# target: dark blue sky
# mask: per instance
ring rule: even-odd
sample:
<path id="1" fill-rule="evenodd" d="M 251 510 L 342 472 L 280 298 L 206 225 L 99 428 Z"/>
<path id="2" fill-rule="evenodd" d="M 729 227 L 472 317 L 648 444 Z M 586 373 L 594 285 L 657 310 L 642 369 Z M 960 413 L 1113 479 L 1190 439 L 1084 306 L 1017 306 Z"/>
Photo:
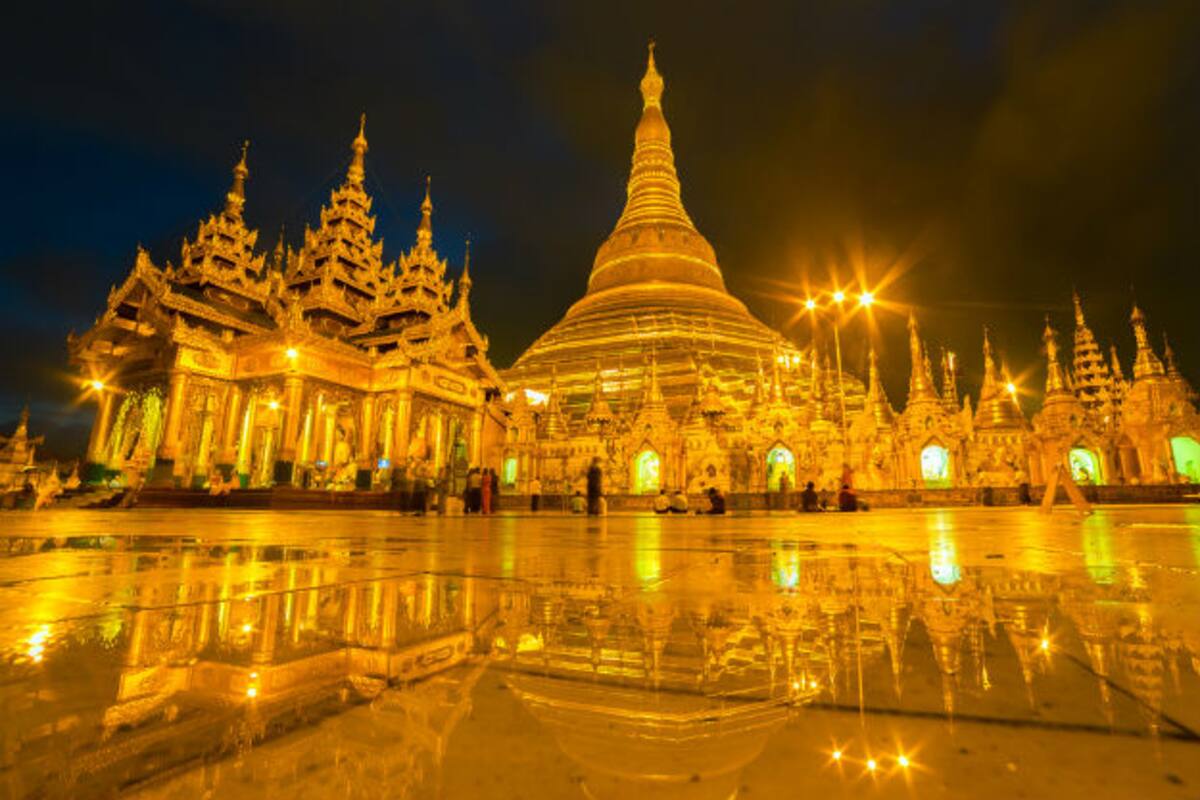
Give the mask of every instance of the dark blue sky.
<path id="1" fill-rule="evenodd" d="M 656 38 L 686 206 L 716 248 L 730 287 L 767 321 L 783 325 L 791 310 L 769 298 L 778 282 L 825 281 L 828 269 L 861 258 L 873 280 L 900 261 L 911 267 L 886 295 L 919 305 L 927 335 L 962 352 L 964 391 L 977 394 L 980 325 L 990 323 L 998 349 L 1037 386 L 1041 316 L 1050 310 L 1066 342 L 1070 287 L 1082 289 L 1097 336 L 1133 356 L 1127 318 L 1133 285 L 1156 334 L 1169 329 L 1188 375 L 1200 376 L 1200 341 L 1193 321 L 1200 239 L 1200 6 L 1187 2 L 962 3 L 947 2 L 438 4 L 214 3 L 32 4 L 9 13 L 0 96 L 0 146 L 7 178 L 0 238 L 0 426 L 7 431 L 27 398 L 52 452 L 73 453 L 86 435 L 87 418 L 72 410 L 64 338 L 101 313 L 108 287 L 124 278 L 140 241 L 159 264 L 177 260 L 180 239 L 221 202 L 241 139 L 252 140 L 246 217 L 269 250 L 284 224 L 293 245 L 343 173 L 360 111 L 368 113 L 368 176 L 389 261 L 411 243 L 425 173 L 433 176 L 436 245 L 457 264 L 466 234 L 473 236 L 474 311 L 504 367 L 583 292 L 592 257 L 621 209 L 647 38 Z M 908 365 L 900 317 L 886 319 L 878 343 L 893 402 L 902 403 Z M 848 367 L 862 368 L 862 332 L 846 336 Z"/>

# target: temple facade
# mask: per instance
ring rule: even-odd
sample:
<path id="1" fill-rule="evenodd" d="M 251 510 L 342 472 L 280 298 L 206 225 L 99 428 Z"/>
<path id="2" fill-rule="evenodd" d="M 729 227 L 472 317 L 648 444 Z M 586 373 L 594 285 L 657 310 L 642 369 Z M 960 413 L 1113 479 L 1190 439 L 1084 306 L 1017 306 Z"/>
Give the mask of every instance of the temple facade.
<path id="1" fill-rule="evenodd" d="M 503 440 L 504 419 L 491 400 L 502 395 L 505 386 L 487 358 L 488 342 L 470 319 L 469 249 L 456 284 L 433 244 L 432 205 L 427 184 L 414 246 L 386 265 L 363 179 L 367 145 L 363 119 L 345 178 L 322 209 L 317 229 L 306 229 L 298 251 L 281 241 L 270 256 L 257 249 L 257 234 L 242 219 L 248 170 L 244 148 L 222 210 L 201 222 L 194 239 L 182 242 L 179 264 L 158 265 L 140 247 L 126 281 L 111 291 L 105 310 L 90 330 L 69 340 L 70 354 L 98 408 L 87 452 L 89 477 L 201 487 L 218 473 L 249 487 L 284 485 L 366 489 L 387 484 L 398 467 L 421 477 L 462 476 L 468 463 L 478 463 L 490 440 Z"/>
<path id="2" fill-rule="evenodd" d="M 626 205 L 613 231 L 597 251 L 585 294 L 503 374 L 509 385 L 507 438 L 492 454 L 510 491 L 525 492 L 536 476 L 544 492 L 574 492 L 592 459 L 601 459 L 610 494 L 655 494 L 664 489 L 700 493 L 712 485 L 733 493 L 764 493 L 810 481 L 827 490 L 848 482 L 865 489 L 929 489 L 1043 484 L 1060 464 L 1078 484 L 1200 483 L 1200 425 L 1193 391 L 1178 371 L 1168 346 L 1165 366 L 1150 345 L 1142 312 L 1135 309 L 1132 322 L 1138 347 L 1131 380 L 1126 380 L 1115 350 L 1107 361 L 1086 321 L 1077 295 L 1073 362 L 1061 363 L 1055 331 L 1046 327 L 1047 377 L 1044 408 L 1030 420 L 1022 410 L 1016 388 L 985 331 L 982 343 L 983 379 L 976 406 L 958 391 L 958 355 L 942 351 L 940 386 L 935 380 L 933 360 L 914 316 L 909 319 L 910 377 L 906 405 L 897 412 L 884 392 L 873 351 L 866 383 L 840 370 L 817 341 L 801 347 L 757 320 L 727 290 L 713 249 L 696 228 L 684 207 L 662 100 L 664 86 L 652 49 L 640 86 L 644 108 L 636 129 Z"/>

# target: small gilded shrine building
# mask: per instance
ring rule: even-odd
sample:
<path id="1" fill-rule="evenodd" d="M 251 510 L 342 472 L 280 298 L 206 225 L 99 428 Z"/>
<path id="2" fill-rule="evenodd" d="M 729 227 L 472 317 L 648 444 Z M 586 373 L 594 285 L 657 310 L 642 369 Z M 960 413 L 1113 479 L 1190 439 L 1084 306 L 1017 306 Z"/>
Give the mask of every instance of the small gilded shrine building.
<path id="1" fill-rule="evenodd" d="M 456 282 L 433 245 L 432 204 L 427 185 L 414 245 L 387 264 L 364 183 L 364 158 L 368 148 L 363 119 L 344 181 L 321 210 L 317 229 L 306 229 L 299 250 L 280 243 L 270 255 L 257 249 L 258 236 L 242 218 L 248 170 L 244 148 L 222 209 L 201 222 L 193 239 L 183 241 L 178 263 L 157 264 L 140 247 L 128 277 L 110 292 L 105 310 L 88 332 L 69 338 L 69 351 L 98 407 L 88 447 L 89 479 L 123 472 L 163 484 L 200 486 L 218 473 L 245 486 L 292 485 L 363 489 L 388 483 L 396 466 L 429 478 L 479 462 L 489 441 L 503 439 L 503 421 L 490 400 L 503 394 L 504 385 L 487 358 L 488 340 L 473 325 L 470 309 L 469 249 Z"/>

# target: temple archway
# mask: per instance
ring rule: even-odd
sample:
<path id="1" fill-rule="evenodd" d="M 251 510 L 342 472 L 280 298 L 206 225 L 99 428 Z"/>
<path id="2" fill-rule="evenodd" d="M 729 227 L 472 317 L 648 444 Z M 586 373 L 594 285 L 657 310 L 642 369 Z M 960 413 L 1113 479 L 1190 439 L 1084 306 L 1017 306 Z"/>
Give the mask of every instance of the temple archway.
<path id="1" fill-rule="evenodd" d="M 786 474 L 789 487 L 796 488 L 796 459 L 791 450 L 780 444 L 775 446 L 766 455 L 766 468 L 767 490 L 773 492 L 779 491 L 782 477 Z"/>
<path id="2" fill-rule="evenodd" d="M 921 451 L 920 460 L 922 479 L 926 488 L 949 488 L 951 484 L 950 453 L 948 449 L 936 443 L 930 443 Z"/>
<path id="3" fill-rule="evenodd" d="M 1100 485 L 1103 481 L 1100 459 L 1094 451 L 1084 447 L 1074 447 L 1068 453 L 1068 464 L 1073 482 L 1083 485 Z"/>
<path id="4" fill-rule="evenodd" d="M 648 448 L 638 453 L 634 462 L 634 482 L 635 492 L 639 494 L 655 493 L 661 489 L 661 460 L 657 452 Z"/>
<path id="5" fill-rule="evenodd" d="M 1200 482 L 1200 443 L 1190 436 L 1177 436 L 1171 438 L 1170 443 L 1176 471 L 1180 475 L 1186 477 L 1190 483 L 1196 484 Z"/>

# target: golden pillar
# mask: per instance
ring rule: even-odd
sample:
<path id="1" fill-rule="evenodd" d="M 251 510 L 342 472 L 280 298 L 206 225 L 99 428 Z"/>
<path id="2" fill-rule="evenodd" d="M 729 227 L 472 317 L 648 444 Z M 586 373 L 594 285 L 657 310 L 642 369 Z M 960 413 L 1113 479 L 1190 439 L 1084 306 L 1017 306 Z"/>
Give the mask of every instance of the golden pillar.
<path id="1" fill-rule="evenodd" d="M 110 390 L 101 390 L 99 394 L 97 411 L 88 446 L 88 461 L 99 464 L 107 461 L 105 453 L 109 429 L 111 425 L 113 408 L 115 403 L 115 394 Z"/>
<path id="2" fill-rule="evenodd" d="M 179 437 L 185 410 L 184 406 L 188 374 L 181 370 L 176 370 L 171 373 L 164 431 L 161 445 L 159 449 L 159 457 L 165 459 L 175 459 L 179 449 Z"/>
<path id="3" fill-rule="evenodd" d="M 256 396 L 252 395 L 247 398 L 246 409 L 242 417 L 236 460 L 236 469 L 238 473 L 249 474 L 252 461 L 252 441 L 255 422 L 257 401 Z"/>
<path id="4" fill-rule="evenodd" d="M 375 452 L 373 444 L 374 433 L 375 399 L 374 395 L 368 395 L 363 398 L 361 405 L 360 444 L 358 449 L 359 455 L 359 468 L 372 469 Z"/>
<path id="5" fill-rule="evenodd" d="M 257 639 L 252 657 L 253 664 L 270 664 L 274 659 L 280 607 L 280 594 L 274 591 L 266 596 L 263 606 L 263 610 Z"/>
<path id="6" fill-rule="evenodd" d="M 236 460 L 239 441 L 239 424 L 242 418 L 241 408 L 242 402 L 242 391 L 236 384 L 230 386 L 227 396 L 224 413 L 223 428 L 219 445 L 217 461 L 222 464 L 233 464 Z"/>
<path id="7" fill-rule="evenodd" d="M 403 389 L 396 392 L 394 423 L 395 424 L 393 440 L 394 449 L 393 458 L 393 467 L 403 468 L 407 460 L 409 448 L 412 404 L 412 391 Z"/>
<path id="8" fill-rule="evenodd" d="M 321 451 L 321 459 L 328 466 L 333 466 L 334 450 L 336 439 L 336 414 L 337 406 L 333 404 L 326 404 L 324 408 L 324 430 Z"/>
<path id="9" fill-rule="evenodd" d="M 283 439 L 280 447 L 279 460 L 291 462 L 296 460 L 297 443 L 300 429 L 300 423 L 303 416 L 302 402 L 303 380 L 300 376 L 290 375 L 285 378 L 284 389 L 283 414 L 284 414 Z"/>
<path id="10" fill-rule="evenodd" d="M 473 414 L 471 422 L 468 461 L 471 466 L 482 465 L 482 443 L 485 409 L 482 408 Z"/>

